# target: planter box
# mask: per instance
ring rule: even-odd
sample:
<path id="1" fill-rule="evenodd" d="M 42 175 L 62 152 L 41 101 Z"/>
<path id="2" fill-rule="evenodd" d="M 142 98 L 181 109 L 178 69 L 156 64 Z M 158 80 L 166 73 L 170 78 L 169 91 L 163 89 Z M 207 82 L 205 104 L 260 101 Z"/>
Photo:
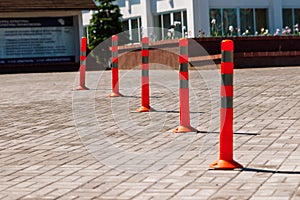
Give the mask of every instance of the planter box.
<path id="1" fill-rule="evenodd" d="M 189 59 L 193 66 L 198 68 L 205 68 L 206 65 L 212 64 L 212 60 L 218 65 L 221 61 L 221 41 L 225 39 L 229 39 L 233 40 L 235 45 L 234 58 L 236 68 L 251 67 L 286 66 L 295 66 L 300 65 L 300 36 L 258 36 L 256 37 L 226 37 L 197 38 L 189 39 L 197 42 L 189 42 Z M 179 39 L 175 39 L 173 40 L 167 40 L 154 42 L 150 43 L 150 53 L 149 60 L 152 69 L 168 69 L 166 68 L 178 69 L 179 64 L 178 59 L 179 50 L 178 45 Z M 119 46 L 119 69 L 140 69 L 141 59 L 141 44 L 136 44 L 132 45 Z M 94 64 L 93 69 L 97 70 L 98 69 L 105 69 L 99 65 Z M 200 52 L 201 50 L 198 45 L 199 43 L 208 53 Z M 108 49 L 106 54 L 110 55 L 110 51 Z M 88 68 L 91 69 L 91 65 L 88 64 Z"/>
<path id="2" fill-rule="evenodd" d="M 254 37 L 234 37 L 198 38 L 193 39 L 198 43 L 211 55 L 220 54 L 221 41 L 225 39 L 230 39 L 234 41 L 235 48 L 234 52 L 235 67 L 256 67 L 279 66 L 295 66 L 300 65 L 300 36 L 256 36 Z M 218 59 L 214 61 L 219 64 L 220 60 Z"/>

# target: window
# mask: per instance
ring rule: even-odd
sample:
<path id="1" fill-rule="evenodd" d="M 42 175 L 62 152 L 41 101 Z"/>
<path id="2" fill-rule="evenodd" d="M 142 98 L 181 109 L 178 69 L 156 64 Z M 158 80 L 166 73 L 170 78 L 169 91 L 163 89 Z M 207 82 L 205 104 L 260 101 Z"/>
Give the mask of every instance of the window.
<path id="1" fill-rule="evenodd" d="M 160 40 L 162 40 L 162 35 L 164 34 L 160 33 L 163 31 L 159 29 L 154 29 L 154 33 L 150 33 L 150 36 L 153 41 Z M 154 17 L 154 26 L 157 27 L 161 28 L 162 27 L 162 23 L 161 16 L 159 15 L 155 16 Z"/>
<path id="2" fill-rule="evenodd" d="M 299 24 L 300 22 L 300 9 L 294 9 L 294 24 Z"/>
<path id="3" fill-rule="evenodd" d="M 140 18 L 135 18 L 137 19 L 132 19 L 131 22 L 132 38 L 132 42 L 135 43 L 140 42 L 141 35 L 140 34 L 140 27 L 141 29 L 140 22 Z"/>
<path id="4" fill-rule="evenodd" d="M 137 43 L 141 41 L 141 19 L 140 17 L 138 18 L 134 18 L 122 21 L 123 32 L 124 31 L 128 31 L 130 41 L 132 42 L 130 43 Z"/>
<path id="5" fill-rule="evenodd" d="M 238 9 L 230 8 L 224 9 L 210 9 L 210 36 L 225 36 L 244 35 L 252 35 L 256 34 L 261 33 L 261 28 L 267 29 L 268 27 L 267 9 L 243 8 Z"/>
<path id="6" fill-rule="evenodd" d="M 167 37 L 168 29 L 170 28 L 171 24 L 171 18 L 170 14 L 163 14 L 162 17 L 163 27 L 161 28 L 164 28 L 163 33 L 164 33 L 163 35 L 164 37 L 162 38 Z"/>
<path id="7" fill-rule="evenodd" d="M 236 9 L 223 9 L 223 33 L 225 33 L 227 35 L 237 35 L 237 14 Z"/>
<path id="8" fill-rule="evenodd" d="M 254 35 L 255 31 L 254 20 L 253 15 L 254 17 L 253 9 L 249 9 L 251 8 L 247 9 L 240 9 L 240 16 L 241 24 L 240 29 L 242 34 L 247 35 Z"/>
<path id="9" fill-rule="evenodd" d="M 185 11 L 178 11 L 176 12 L 166 13 L 159 15 L 154 16 L 154 26 L 160 29 L 156 29 L 155 38 L 157 40 L 174 38 L 178 38 L 185 37 L 186 34 L 188 30 L 187 29 L 187 12 Z M 174 29 L 174 35 L 170 34 L 170 30 L 168 30 L 172 28 Z"/>
<path id="10" fill-rule="evenodd" d="M 256 19 L 255 17 L 256 25 L 256 30 L 259 34 L 263 34 L 262 31 L 263 29 L 267 29 L 268 27 L 267 9 L 255 9 L 255 15 Z"/>
<path id="11" fill-rule="evenodd" d="M 210 9 L 210 34 L 213 36 L 220 36 L 229 35 L 234 36 L 232 35 L 237 35 L 237 26 L 238 28 L 237 19 L 237 9 L 229 8 L 225 8 L 227 9 Z"/>
<path id="12" fill-rule="evenodd" d="M 129 21 L 127 20 L 122 22 L 122 27 L 123 31 L 128 31 L 129 29 Z"/>
<path id="13" fill-rule="evenodd" d="M 188 28 L 187 23 L 188 25 L 187 20 L 187 12 L 185 11 L 182 12 L 183 20 L 183 25 L 182 29 L 183 27 L 183 31 L 184 35 L 186 33 L 188 33 Z"/>
<path id="14" fill-rule="evenodd" d="M 300 9 L 296 9 L 292 8 L 291 9 L 287 8 L 284 8 L 282 14 L 283 12 L 283 17 L 282 15 L 283 21 L 283 26 L 285 33 L 289 34 L 290 33 L 299 33 L 298 26 L 300 22 Z"/>
<path id="15" fill-rule="evenodd" d="M 174 16 L 175 33 L 175 37 L 178 38 L 182 37 L 181 36 L 182 29 L 182 25 L 181 21 L 182 21 L 181 17 L 181 13 L 179 12 L 173 14 Z"/>
<path id="16" fill-rule="evenodd" d="M 293 23 L 292 10 L 293 9 L 283 9 L 283 26 L 286 27 L 292 27 Z"/>
<path id="17" fill-rule="evenodd" d="M 223 35 L 222 24 L 221 9 L 211 9 L 210 12 L 210 23 L 211 25 L 210 32 L 212 36 L 218 36 Z"/>

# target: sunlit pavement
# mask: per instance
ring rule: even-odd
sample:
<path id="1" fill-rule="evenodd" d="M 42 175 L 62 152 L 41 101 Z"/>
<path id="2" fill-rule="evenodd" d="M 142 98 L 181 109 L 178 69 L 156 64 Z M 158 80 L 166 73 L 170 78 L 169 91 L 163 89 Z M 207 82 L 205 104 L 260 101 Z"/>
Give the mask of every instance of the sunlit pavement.
<path id="1" fill-rule="evenodd" d="M 262 199 L 300 199 L 300 67 L 281 68 L 235 69 L 234 84 L 235 89 L 234 96 L 234 159 L 243 165 L 244 169 L 224 171 L 209 170 L 209 165 L 218 159 L 219 150 L 218 123 L 219 96 L 219 71 L 190 71 L 190 95 L 191 125 L 202 132 L 199 133 L 175 134 L 171 131 L 179 125 L 178 72 L 169 70 L 150 70 L 151 105 L 156 111 L 149 113 L 133 113 L 140 105 L 140 70 L 120 71 L 120 91 L 125 97 L 109 98 L 111 72 L 88 72 L 87 80 L 88 91 L 75 91 L 77 84 L 75 78 L 78 73 L 54 73 L 1 75 L 0 150 L 0 199 L 149 199 Z"/>

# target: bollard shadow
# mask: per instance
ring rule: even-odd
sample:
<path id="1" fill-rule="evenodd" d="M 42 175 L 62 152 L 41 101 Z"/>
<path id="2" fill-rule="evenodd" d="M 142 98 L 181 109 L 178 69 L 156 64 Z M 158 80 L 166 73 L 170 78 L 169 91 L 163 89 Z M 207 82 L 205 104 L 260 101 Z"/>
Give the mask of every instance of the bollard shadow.
<path id="1" fill-rule="evenodd" d="M 233 134 L 238 135 L 252 135 L 250 136 L 262 135 L 259 133 L 244 133 L 236 132 Z"/>
<path id="2" fill-rule="evenodd" d="M 141 96 L 125 95 L 121 97 L 126 98 L 132 98 L 141 99 Z M 159 99 L 163 97 L 160 96 L 150 96 L 151 99 Z"/>
<path id="3" fill-rule="evenodd" d="M 168 113 L 180 113 L 180 111 L 165 110 L 154 110 L 153 112 Z M 205 112 L 189 112 L 192 114 L 205 114 Z"/>
<path id="4" fill-rule="evenodd" d="M 233 134 L 238 135 L 248 135 L 253 136 L 260 135 L 262 134 L 256 133 L 244 133 L 236 132 Z M 199 131 L 196 133 L 203 133 L 207 134 L 208 133 L 214 134 L 218 134 L 221 132 L 213 131 Z"/>
<path id="5" fill-rule="evenodd" d="M 112 91 L 109 89 L 101 89 L 90 88 L 87 90 L 84 91 Z M 73 89 L 70 91 L 80 91 L 82 90 Z"/>
<path id="6" fill-rule="evenodd" d="M 140 99 L 142 97 L 140 96 L 133 96 L 129 95 L 125 95 L 121 97 L 126 98 L 133 98 Z"/>
<path id="7" fill-rule="evenodd" d="M 111 89 L 104 89 L 94 88 L 96 89 L 91 89 L 89 90 L 100 91 L 111 91 Z"/>
<path id="8" fill-rule="evenodd" d="M 264 173 L 280 174 L 299 174 L 300 176 L 300 171 L 289 171 L 273 170 L 264 169 L 252 168 L 242 168 L 241 171 L 251 172 Z"/>

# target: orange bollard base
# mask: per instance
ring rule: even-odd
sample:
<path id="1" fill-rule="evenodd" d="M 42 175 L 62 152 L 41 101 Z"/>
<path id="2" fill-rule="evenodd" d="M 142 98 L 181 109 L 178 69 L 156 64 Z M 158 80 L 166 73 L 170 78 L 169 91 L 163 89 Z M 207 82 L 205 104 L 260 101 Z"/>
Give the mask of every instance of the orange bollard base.
<path id="1" fill-rule="evenodd" d="M 139 107 L 138 109 L 135 109 L 137 110 L 133 112 L 148 112 L 155 111 L 153 108 L 149 107 L 150 108 L 143 106 Z"/>
<path id="2" fill-rule="evenodd" d="M 180 125 L 180 126 L 172 130 L 174 133 L 181 133 L 194 132 L 198 132 L 198 130 L 190 126 L 187 127 L 185 126 Z"/>
<path id="3" fill-rule="evenodd" d="M 228 161 L 226 160 L 218 160 L 214 162 L 210 165 L 210 169 L 221 170 L 232 170 L 238 168 L 243 168 L 243 166 L 237 162 L 233 160 Z"/>
<path id="4" fill-rule="evenodd" d="M 122 97 L 123 95 L 119 93 L 114 93 L 114 92 L 110 94 L 109 93 L 109 97 Z"/>
<path id="5" fill-rule="evenodd" d="M 79 86 L 75 89 L 78 90 L 88 90 L 90 89 L 85 86 Z"/>

